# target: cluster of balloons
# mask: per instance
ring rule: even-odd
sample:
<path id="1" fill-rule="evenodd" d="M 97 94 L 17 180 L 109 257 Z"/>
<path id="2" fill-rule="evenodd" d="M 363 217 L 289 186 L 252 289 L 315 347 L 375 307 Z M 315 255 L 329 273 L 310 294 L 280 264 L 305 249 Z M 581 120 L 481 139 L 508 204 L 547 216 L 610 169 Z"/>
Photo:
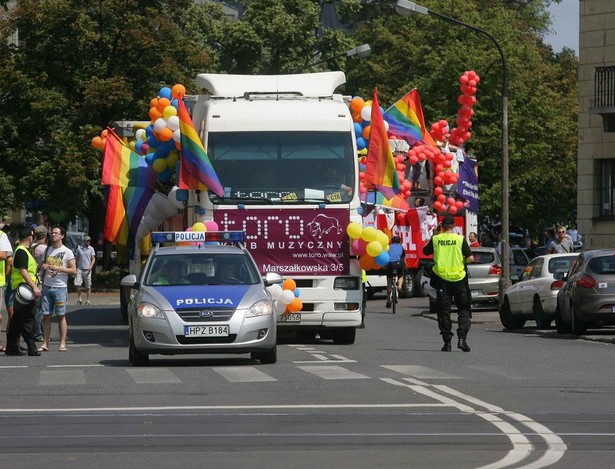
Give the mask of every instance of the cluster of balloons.
<path id="1" fill-rule="evenodd" d="M 450 129 L 448 122 L 445 120 L 441 120 L 432 124 L 431 127 L 430 134 L 433 139 L 440 142 L 444 142 L 448 136 Z"/>
<path id="2" fill-rule="evenodd" d="M 352 222 L 347 227 L 347 234 L 352 241 L 351 246 L 353 253 L 359 256 L 359 261 L 361 268 L 367 271 L 384 267 L 389 263 L 389 238 L 387 234 L 382 231 L 370 226 L 363 228 L 360 223 Z"/>
<path id="3" fill-rule="evenodd" d="M 200 222 L 200 221 L 195 223 L 190 227 L 186 228 L 186 232 L 196 232 L 219 231 L 219 226 L 215 221 L 211 220 L 212 221 Z M 203 242 L 181 242 L 177 245 L 187 246 L 197 245 L 203 245 Z"/>
<path id="4" fill-rule="evenodd" d="M 101 132 L 100 136 L 96 136 L 92 138 L 91 143 L 92 146 L 99 149 L 104 150 L 106 144 L 106 140 L 108 132 L 108 131 L 109 130 L 105 129 Z"/>
<path id="5" fill-rule="evenodd" d="M 372 100 L 365 101 L 362 97 L 354 96 L 350 102 L 350 109 L 353 120 L 357 147 L 360 155 L 364 155 L 367 154 L 367 149 L 369 145 L 369 141 L 371 128 L 371 124 Z M 387 132 L 389 128 L 389 123 L 385 121 L 384 125 Z M 384 114 L 384 109 L 380 106 L 381 113 Z"/>
<path id="6" fill-rule="evenodd" d="M 454 145 L 461 145 L 467 141 L 471 136 L 470 129 L 472 125 L 471 119 L 474 114 L 472 107 L 476 104 L 477 100 L 475 96 L 480 78 L 475 71 L 466 71 L 459 77 L 460 85 L 460 89 L 462 93 L 458 99 L 461 106 L 458 111 L 457 126 L 450 131 L 449 142 Z"/>
<path id="7" fill-rule="evenodd" d="M 276 302 L 276 309 L 278 313 L 288 314 L 301 311 L 303 306 L 302 302 L 299 298 L 300 292 L 296 285 L 296 282 L 292 279 L 285 279 L 281 286 L 278 284 L 274 284 L 267 287 L 268 290 Z"/>

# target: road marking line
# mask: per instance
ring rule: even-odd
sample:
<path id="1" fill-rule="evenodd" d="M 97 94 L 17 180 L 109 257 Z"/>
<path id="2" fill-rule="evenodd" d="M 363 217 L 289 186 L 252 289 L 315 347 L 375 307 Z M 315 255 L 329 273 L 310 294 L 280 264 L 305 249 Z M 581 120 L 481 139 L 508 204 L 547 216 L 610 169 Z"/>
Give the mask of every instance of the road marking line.
<path id="1" fill-rule="evenodd" d="M 254 367 L 230 366 L 226 366 L 224 367 L 216 367 L 212 369 L 230 382 L 269 382 L 276 381 L 278 380 Z"/>
<path id="2" fill-rule="evenodd" d="M 39 385 L 82 385 L 86 384 L 85 373 L 81 370 L 76 370 L 54 370 L 53 371 L 43 370 L 40 372 Z"/>
<path id="3" fill-rule="evenodd" d="M 106 365 L 98 364 L 58 364 L 56 365 L 46 365 L 46 367 L 51 368 L 70 368 L 89 367 L 103 367 Z"/>
<path id="4" fill-rule="evenodd" d="M 409 375 L 416 378 L 423 379 L 464 379 L 458 376 L 452 375 L 427 367 L 416 365 L 379 365 L 382 367 L 403 374 Z"/>
<path id="5" fill-rule="evenodd" d="M 137 368 L 127 368 L 126 371 L 137 384 L 174 384 L 183 382 L 169 369 L 165 368 L 145 369 Z"/>
<path id="6" fill-rule="evenodd" d="M 372 379 L 365 375 L 351 371 L 339 366 L 299 366 L 298 368 L 318 376 L 323 379 L 328 380 L 364 379 Z"/>

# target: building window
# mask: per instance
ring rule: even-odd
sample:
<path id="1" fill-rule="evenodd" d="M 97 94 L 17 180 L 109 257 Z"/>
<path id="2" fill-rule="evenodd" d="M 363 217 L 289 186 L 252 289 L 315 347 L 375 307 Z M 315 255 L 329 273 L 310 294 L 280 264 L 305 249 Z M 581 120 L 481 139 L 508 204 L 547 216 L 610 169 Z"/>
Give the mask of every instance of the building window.
<path id="1" fill-rule="evenodd" d="M 615 194 L 615 160 L 611 159 L 599 160 L 600 168 L 600 215 L 602 216 L 615 214 L 614 204 Z"/>

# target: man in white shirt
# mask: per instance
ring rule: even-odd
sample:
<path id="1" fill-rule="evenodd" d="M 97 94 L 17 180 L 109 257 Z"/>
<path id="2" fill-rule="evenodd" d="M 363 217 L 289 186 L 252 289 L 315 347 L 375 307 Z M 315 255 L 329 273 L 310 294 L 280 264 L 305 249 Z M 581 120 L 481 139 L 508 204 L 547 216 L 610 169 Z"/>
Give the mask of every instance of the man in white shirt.
<path id="1" fill-rule="evenodd" d="M 46 256 L 41 266 L 43 287 L 42 292 L 43 329 L 43 343 L 39 351 L 49 351 L 49 341 L 52 315 L 55 313 L 58 318 L 58 322 L 60 338 L 59 351 L 66 352 L 67 323 L 65 315 L 68 296 L 68 276 L 77 273 L 75 258 L 73 252 L 63 244 L 65 229 L 59 226 L 54 226 L 51 231 L 51 241 Z"/>
<path id="2" fill-rule="evenodd" d="M 83 244 L 77 247 L 75 251 L 75 255 L 77 263 L 77 274 L 74 283 L 77 288 L 77 294 L 78 298 L 77 303 L 78 305 L 82 304 L 82 285 L 86 290 L 86 299 L 85 304 L 89 306 L 90 302 L 92 272 L 96 259 L 96 254 L 94 248 L 90 245 L 91 239 L 90 235 L 83 238 Z"/>
<path id="3" fill-rule="evenodd" d="M 8 237 L 5 232 L 0 230 L 0 333 L 1 335 L 2 315 L 2 310 L 5 310 L 5 296 L 7 283 L 7 279 L 5 274 L 6 270 L 6 260 L 13 256 L 13 252 L 12 247 Z M 0 346 L 0 353 L 5 351 L 4 347 Z"/>

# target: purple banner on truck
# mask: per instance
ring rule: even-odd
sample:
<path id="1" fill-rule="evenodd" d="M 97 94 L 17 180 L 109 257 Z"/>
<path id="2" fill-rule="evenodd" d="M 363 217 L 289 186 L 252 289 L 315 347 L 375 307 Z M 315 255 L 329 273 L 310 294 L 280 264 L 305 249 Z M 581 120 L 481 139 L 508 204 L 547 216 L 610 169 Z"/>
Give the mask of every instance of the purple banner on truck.
<path id="1" fill-rule="evenodd" d="M 270 272 L 277 272 L 285 276 L 292 275 L 302 276 L 309 275 L 349 275 L 349 243 L 346 229 L 349 223 L 349 213 L 347 209 L 285 209 L 216 210 L 214 218 L 221 230 L 238 230 L 246 232 L 246 246 L 254 258 L 261 273 Z"/>

